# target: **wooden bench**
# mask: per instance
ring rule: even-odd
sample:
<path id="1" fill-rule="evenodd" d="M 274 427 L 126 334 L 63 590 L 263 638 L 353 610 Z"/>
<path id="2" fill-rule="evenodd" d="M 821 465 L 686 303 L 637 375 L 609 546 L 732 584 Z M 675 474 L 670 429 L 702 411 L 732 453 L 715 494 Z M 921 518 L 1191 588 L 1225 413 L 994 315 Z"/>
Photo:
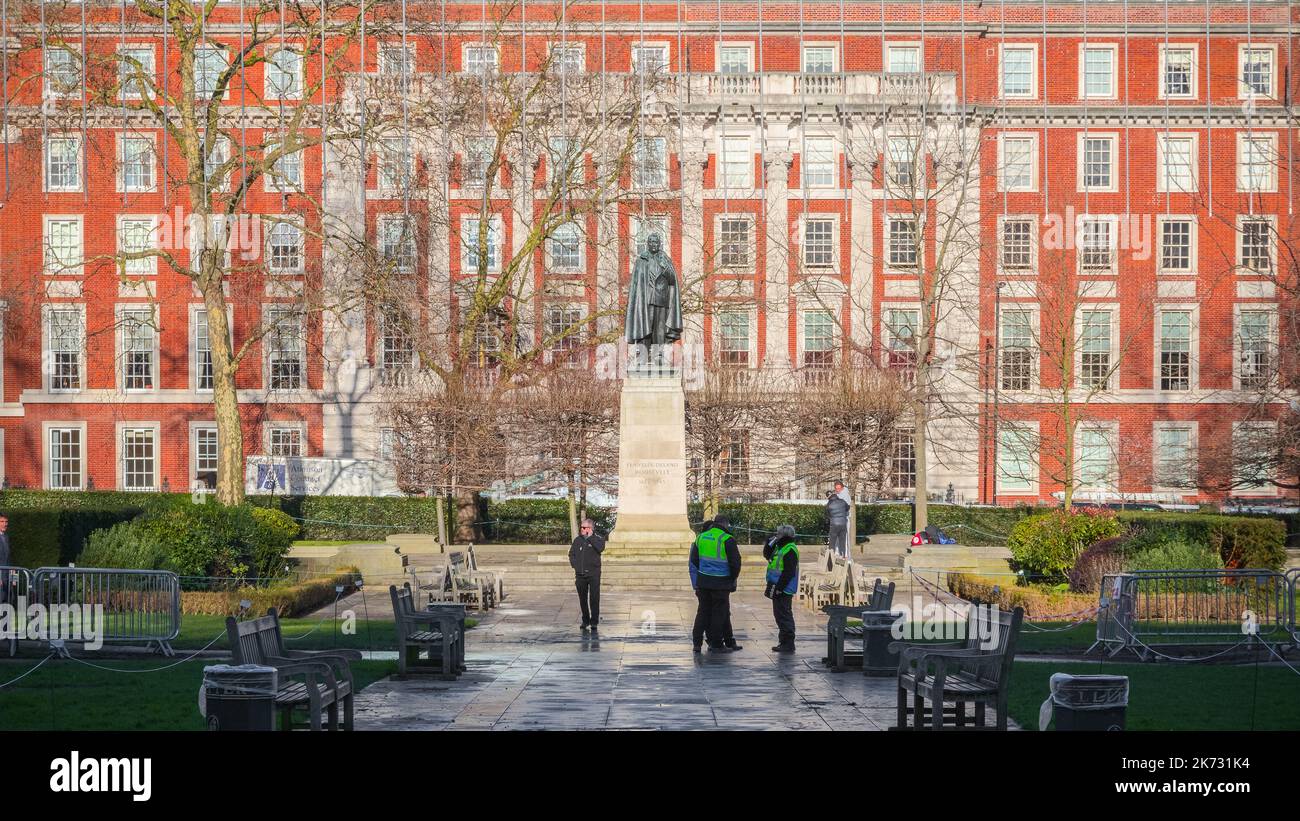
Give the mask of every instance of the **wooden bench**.
<path id="1" fill-rule="evenodd" d="M 504 598 L 504 579 L 505 569 L 483 568 L 479 567 L 473 543 L 469 543 L 466 552 L 466 558 L 469 569 L 476 574 L 481 574 L 492 582 L 494 590 L 494 600 L 499 605 Z"/>
<path id="2" fill-rule="evenodd" d="M 475 605 L 481 613 L 495 605 L 495 587 L 494 582 L 481 573 L 476 573 L 470 569 L 464 552 L 456 552 L 449 555 L 448 567 L 452 583 L 452 601 Z"/>
<path id="3" fill-rule="evenodd" d="M 986 705 L 993 704 L 996 711 L 996 730 L 1007 729 L 1006 703 L 1009 678 L 1024 611 L 1018 607 L 1009 612 L 972 606 L 967 620 L 965 641 L 946 645 L 896 642 L 890 647 L 900 653 L 897 683 L 897 729 L 985 729 Z M 907 695 L 913 695 L 912 722 L 909 727 Z M 966 707 L 968 703 L 974 705 L 973 723 L 967 722 Z M 988 648 L 983 646 L 982 636 L 992 634 Z M 924 703 L 928 700 L 932 703 L 928 711 Z M 951 709 L 945 707 L 948 702 L 955 704 Z"/>
<path id="4" fill-rule="evenodd" d="M 444 564 L 427 567 L 415 567 L 407 566 L 406 570 L 411 579 L 410 583 L 418 593 L 424 594 L 428 603 L 449 602 L 454 601 L 455 595 L 449 566 Z"/>
<path id="5" fill-rule="evenodd" d="M 294 729 L 293 712 L 303 707 L 307 712 L 307 724 L 313 730 L 322 730 L 321 711 L 327 712 L 327 730 L 353 730 L 353 701 L 355 688 L 349 662 L 361 659 L 360 652 L 353 650 L 310 651 L 286 649 L 277 614 L 273 607 L 265 617 L 241 622 L 232 617 L 225 621 L 234 664 L 250 664 L 274 667 L 277 671 L 278 690 L 275 699 L 275 706 L 280 715 L 281 730 Z M 339 704 L 343 705 L 343 722 L 339 723 Z"/>
<path id="6" fill-rule="evenodd" d="M 436 604 L 425 610 L 417 608 L 409 584 L 404 583 L 402 587 L 390 586 L 398 646 L 399 675 L 405 676 L 409 671 L 436 674 L 445 680 L 453 680 L 466 669 L 464 656 L 465 634 L 465 610 L 463 605 Z M 421 649 L 426 652 L 426 659 L 420 660 Z"/>
<path id="7" fill-rule="evenodd" d="M 830 551 L 824 548 L 819 553 L 815 561 L 807 567 L 806 572 L 801 562 L 797 594 L 797 599 L 805 604 L 811 596 L 813 587 L 820 582 L 828 575 L 831 564 Z"/>
<path id="8" fill-rule="evenodd" d="M 818 610 L 825 604 L 844 604 L 848 583 L 849 564 L 846 559 L 836 556 L 831 556 L 831 571 L 823 577 L 813 583 L 808 601 L 813 610 Z"/>
<path id="9" fill-rule="evenodd" d="M 870 628 L 878 627 L 881 622 L 887 624 L 892 621 L 893 615 L 890 611 L 895 590 L 895 583 L 884 584 L 881 578 L 876 578 L 870 593 L 863 604 L 851 606 L 843 605 L 825 605 L 822 610 L 828 615 L 827 632 L 827 657 L 822 661 L 838 673 L 851 667 L 863 667 L 866 654 L 866 637 Z M 847 645 L 849 638 L 862 640 L 862 650 L 850 650 Z M 863 623 L 855 626 L 847 625 L 849 618 L 857 618 Z"/>

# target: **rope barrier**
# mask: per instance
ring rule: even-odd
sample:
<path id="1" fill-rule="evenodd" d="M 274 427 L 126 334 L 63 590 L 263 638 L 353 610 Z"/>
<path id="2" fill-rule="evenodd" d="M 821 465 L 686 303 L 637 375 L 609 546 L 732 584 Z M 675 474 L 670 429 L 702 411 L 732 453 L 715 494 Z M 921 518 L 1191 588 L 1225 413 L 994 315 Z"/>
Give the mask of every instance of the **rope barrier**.
<path id="1" fill-rule="evenodd" d="M 82 665 L 109 672 L 134 674 L 139 673 L 150 673 L 166 671 L 192 660 L 202 653 L 209 649 L 227 633 L 224 629 L 207 644 L 186 657 L 170 664 L 160 667 L 143 670 L 114 668 L 96 664 L 73 656 L 66 656 L 71 660 Z"/>
<path id="2" fill-rule="evenodd" d="M 52 652 L 34 666 L 20 675 L 13 679 L 0 685 L 0 691 L 18 682 L 37 670 L 55 656 Z"/>
<path id="3" fill-rule="evenodd" d="M 331 617 L 330 614 L 322 617 L 314 627 L 309 631 L 298 636 L 285 637 L 286 641 L 296 641 L 308 637 L 314 633 L 323 625 L 324 621 Z M 337 591 L 335 599 L 331 603 L 331 607 L 336 606 L 342 595 L 342 591 Z"/>

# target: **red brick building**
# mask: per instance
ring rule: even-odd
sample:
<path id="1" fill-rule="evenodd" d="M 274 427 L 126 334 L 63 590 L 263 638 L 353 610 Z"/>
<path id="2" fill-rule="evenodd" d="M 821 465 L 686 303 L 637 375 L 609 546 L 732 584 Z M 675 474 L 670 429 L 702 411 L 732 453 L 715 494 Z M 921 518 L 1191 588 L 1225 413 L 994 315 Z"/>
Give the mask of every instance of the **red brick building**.
<path id="1" fill-rule="evenodd" d="M 1265 438 L 1286 397 L 1266 396 L 1271 371 L 1295 343 L 1280 318 L 1294 289 L 1297 123 L 1294 112 L 1300 8 L 1286 2 L 845 2 L 693 2 L 493 6 L 409 2 L 378 7 L 368 38 L 357 38 L 317 91 L 321 65 L 293 57 L 248 65 L 220 103 L 233 151 L 296 111 L 385 88 L 411 95 L 435 93 L 447 77 L 531 71 L 558 47 L 572 72 L 635 83 L 641 74 L 655 77 L 655 97 L 643 107 L 629 198 L 537 251 L 529 272 L 534 345 L 550 327 L 616 309 L 635 242 L 656 230 L 704 309 L 688 319 L 686 340 L 708 363 L 766 374 L 817 369 L 860 351 L 896 367 L 911 367 L 917 332 L 934 336 L 928 492 L 969 501 L 1005 503 L 1053 498 L 1072 475 L 1081 494 L 1194 502 L 1219 495 L 1198 487 L 1226 453 Z M 126 245 L 184 224 L 183 159 L 155 120 L 97 96 L 74 54 L 131 54 L 163 82 L 178 82 L 177 49 L 158 24 L 108 1 L 11 14 L 6 23 L 6 105 L 0 263 L 5 310 L 1 421 L 4 480 L 25 487 L 179 489 L 209 482 L 216 437 L 204 357 L 206 328 L 197 291 L 162 259 L 120 270 Z M 230 280 L 234 343 L 321 276 L 328 258 L 319 220 L 298 233 L 275 234 L 275 215 L 312 213 L 312 203 L 378 243 L 397 214 L 428 220 L 435 187 L 445 192 L 446 225 L 413 258 L 432 325 L 457 315 L 466 236 L 485 194 L 463 176 L 473 161 L 468 146 L 416 146 L 411 187 L 379 143 L 354 152 L 309 147 L 280 183 L 249 191 L 242 212 L 265 217 L 267 259 Z M 381 460 L 386 443 L 375 390 L 401 363 L 379 320 L 363 311 L 354 323 L 323 314 L 261 341 L 238 376 L 247 454 Z M 491 186 L 493 257 L 522 241 L 522 206 L 548 172 L 542 150 L 506 165 Z M 222 2 L 204 26 L 203 42 L 234 52 L 252 26 L 241 3 Z M 737 470 L 797 473 L 798 454 L 752 455 L 738 437 Z M 916 467 L 907 437 L 890 456 L 892 486 L 906 494 Z M 1232 492 L 1277 497 L 1263 477 Z M 789 496 L 816 490 L 795 480 Z"/>

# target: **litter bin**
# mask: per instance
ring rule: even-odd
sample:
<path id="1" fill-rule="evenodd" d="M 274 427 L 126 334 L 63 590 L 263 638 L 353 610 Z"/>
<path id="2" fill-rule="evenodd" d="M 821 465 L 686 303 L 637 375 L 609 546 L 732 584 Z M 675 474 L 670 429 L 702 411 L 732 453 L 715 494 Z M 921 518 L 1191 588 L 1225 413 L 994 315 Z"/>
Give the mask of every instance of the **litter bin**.
<path id="1" fill-rule="evenodd" d="M 199 695 L 199 708 L 207 723 L 209 731 L 254 731 L 275 729 L 275 697 L 277 690 L 277 672 L 275 668 L 257 665 L 218 665 L 205 667 L 203 681 Z"/>
<path id="2" fill-rule="evenodd" d="M 1075 675 L 1056 673 L 1050 678 L 1050 695 L 1040 711 L 1040 730 L 1045 730 L 1049 722 L 1054 722 L 1057 731 L 1104 731 L 1125 729 L 1129 687 L 1128 677 L 1113 675 Z"/>
<path id="3" fill-rule="evenodd" d="M 863 672 L 865 676 L 884 677 L 896 675 L 898 668 L 898 652 L 889 650 L 889 645 L 897 640 L 894 635 L 894 624 L 902 616 L 892 610 L 886 611 L 865 611 L 862 615 L 864 642 Z"/>

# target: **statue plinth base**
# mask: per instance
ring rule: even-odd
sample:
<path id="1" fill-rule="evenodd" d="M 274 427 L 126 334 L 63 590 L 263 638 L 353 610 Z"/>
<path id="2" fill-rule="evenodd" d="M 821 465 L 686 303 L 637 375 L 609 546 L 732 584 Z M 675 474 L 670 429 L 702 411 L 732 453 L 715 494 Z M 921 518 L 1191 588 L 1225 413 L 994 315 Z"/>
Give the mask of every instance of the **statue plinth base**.
<path id="1" fill-rule="evenodd" d="M 614 555 L 687 554 L 696 536 L 688 525 L 685 444 L 685 400 L 680 375 L 657 377 L 636 376 L 625 379 L 621 394 L 618 518 L 615 528 L 608 538 L 607 551 Z"/>

